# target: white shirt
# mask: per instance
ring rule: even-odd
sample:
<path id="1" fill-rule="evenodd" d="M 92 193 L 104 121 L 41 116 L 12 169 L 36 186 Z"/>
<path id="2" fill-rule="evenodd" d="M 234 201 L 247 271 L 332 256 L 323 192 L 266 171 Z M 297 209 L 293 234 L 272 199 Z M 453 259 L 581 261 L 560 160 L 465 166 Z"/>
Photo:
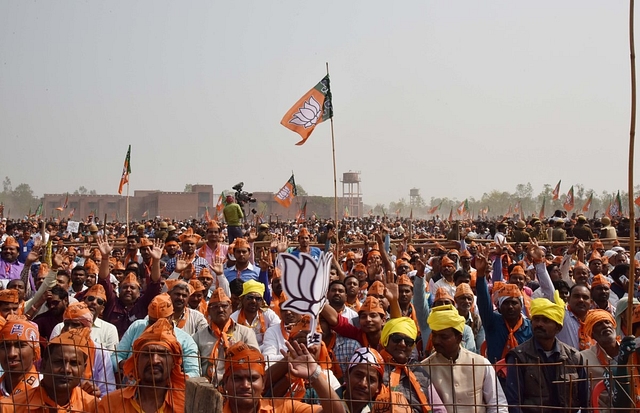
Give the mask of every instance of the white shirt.
<path id="1" fill-rule="evenodd" d="M 265 329 L 265 333 L 261 333 L 261 326 L 259 320 L 259 314 L 256 314 L 256 318 L 250 321 L 248 319 L 245 326 L 251 328 L 254 332 L 256 336 L 259 346 L 262 346 L 264 336 L 267 330 L 273 325 L 279 324 L 281 321 L 280 319 L 274 311 L 270 309 L 265 309 L 267 310 L 263 310 L 264 319 L 266 324 Z M 238 322 L 238 318 L 241 310 L 237 310 L 229 316 L 236 322 Z"/>
<path id="2" fill-rule="evenodd" d="M 96 344 L 109 351 L 114 351 L 119 343 L 119 336 L 116 327 L 112 324 L 101 319 L 97 318 L 92 325 L 90 337 Z M 53 328 L 50 339 L 60 335 L 64 324 L 60 323 Z"/>

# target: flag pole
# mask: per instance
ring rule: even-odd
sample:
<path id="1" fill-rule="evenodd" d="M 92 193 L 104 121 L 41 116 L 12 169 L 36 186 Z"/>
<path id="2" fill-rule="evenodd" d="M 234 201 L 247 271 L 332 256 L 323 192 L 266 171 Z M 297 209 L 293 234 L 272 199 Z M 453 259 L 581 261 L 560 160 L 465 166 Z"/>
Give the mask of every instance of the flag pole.
<path id="1" fill-rule="evenodd" d="M 126 235 L 128 236 L 130 232 L 129 225 L 129 183 L 127 179 L 127 186 L 126 205 Z"/>
<path id="2" fill-rule="evenodd" d="M 635 134 L 636 118 L 636 78 L 635 55 L 634 28 L 634 0 L 630 0 L 629 23 L 629 36 L 630 58 L 631 80 L 631 112 L 630 127 L 629 150 L 628 181 L 629 207 L 629 217 L 631 230 L 629 241 L 629 248 L 631 256 L 629 274 L 633 276 L 635 269 L 635 261 L 633 258 L 635 255 L 635 220 L 634 201 L 633 196 L 634 192 L 633 179 Z M 627 335 L 633 335 L 632 326 L 633 305 L 629 305 L 627 311 Z M 635 294 L 633 282 L 629 282 L 628 295 L 632 301 Z M 631 397 L 634 401 L 634 386 L 631 386 Z M 633 377 L 635 368 L 633 368 L 631 374 L 631 381 L 633 384 Z"/>
<path id="3" fill-rule="evenodd" d="M 331 130 L 332 146 L 333 173 L 334 191 L 334 215 L 336 230 L 336 253 L 340 252 L 339 251 L 339 240 L 338 209 L 337 182 L 336 161 L 335 150 L 335 146 L 334 125 L 333 116 L 331 116 L 330 121 Z M 329 65 L 327 61 L 326 64 L 327 75 L 329 75 Z"/>

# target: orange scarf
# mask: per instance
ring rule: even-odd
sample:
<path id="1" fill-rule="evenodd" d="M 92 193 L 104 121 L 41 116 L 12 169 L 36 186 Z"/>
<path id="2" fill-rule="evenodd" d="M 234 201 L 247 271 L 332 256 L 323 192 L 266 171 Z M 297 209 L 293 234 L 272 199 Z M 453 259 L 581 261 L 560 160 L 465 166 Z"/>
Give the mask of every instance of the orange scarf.
<path id="1" fill-rule="evenodd" d="M 130 252 L 126 254 L 124 258 L 124 265 L 126 266 L 127 264 L 131 262 L 136 262 L 137 264 L 137 251 L 136 253 L 132 253 Z"/>
<path id="2" fill-rule="evenodd" d="M 185 326 L 187 321 L 189 317 L 189 313 L 188 308 L 185 307 L 183 312 L 183 316 L 180 319 L 176 324 L 176 326 L 180 329 L 181 329 Z"/>
<path id="3" fill-rule="evenodd" d="M 345 306 L 346 306 L 352 309 L 357 312 L 359 311 L 361 306 L 361 302 L 356 298 L 356 299 L 355 303 L 351 304 L 347 302 L 345 302 Z"/>
<path id="4" fill-rule="evenodd" d="M 264 334 L 266 330 L 266 324 L 264 316 L 262 310 L 258 310 L 258 322 L 260 325 L 260 334 Z M 247 321 L 244 312 L 244 310 L 241 310 L 238 316 L 238 324 L 249 327 L 249 328 L 254 329 L 255 325 L 257 324 L 250 325 Z"/>
<path id="5" fill-rule="evenodd" d="M 207 303 L 203 298 L 198 305 L 198 309 L 196 309 L 206 317 L 204 318 L 208 317 L 208 307 Z"/>
<path id="6" fill-rule="evenodd" d="M 405 365 L 395 363 L 392 356 L 385 350 L 380 353 L 386 364 L 392 367 L 395 365 L 395 369 L 390 372 L 389 381 L 389 389 L 392 391 L 401 391 L 399 386 L 402 371 L 409 378 L 411 385 L 418 397 L 423 413 L 430 413 L 432 410 L 427 398 L 420 384 L 412 371 Z"/>
<path id="7" fill-rule="evenodd" d="M 579 340 L 579 349 L 580 351 L 588 349 L 596 342 L 585 333 L 585 329 L 584 327 L 585 323 L 576 316 L 576 320 L 578 320 L 579 324 L 578 336 Z M 567 308 L 570 312 L 571 310 L 568 305 Z"/>
<path id="8" fill-rule="evenodd" d="M 331 338 L 326 346 L 327 352 L 332 364 L 331 370 L 332 370 L 337 379 L 341 379 L 343 375 L 340 365 L 336 359 L 334 351 L 333 351 L 335 346 L 337 334 L 335 332 L 331 332 L 332 334 Z"/>
<path id="9" fill-rule="evenodd" d="M 55 413 L 82 412 L 92 412 L 96 411 L 96 398 L 83 391 L 79 386 L 72 389 L 69 395 L 69 402 L 63 406 L 58 405 L 57 402 L 51 399 L 40 385 L 39 387 L 30 388 L 14 397 L 13 400 L 16 406 L 23 406 L 24 411 Z"/>
<path id="10" fill-rule="evenodd" d="M 163 405 L 158 410 L 158 412 L 184 412 L 185 406 L 185 384 L 184 375 L 173 373 L 179 369 L 174 368 L 170 377 L 169 388 L 166 392 Z M 123 399 L 128 399 L 135 410 L 139 412 L 143 412 L 138 401 L 137 392 L 137 386 L 128 386 L 121 390 Z"/>
<path id="11" fill-rule="evenodd" d="M 216 370 L 220 345 L 221 343 L 224 351 L 229 347 L 229 339 L 232 334 L 227 331 L 233 326 L 233 320 L 230 318 L 227 322 L 222 330 L 215 324 L 213 323 L 210 324 L 210 328 L 214 335 L 214 336 L 218 337 L 218 342 L 215 343 L 209 358 L 209 365 L 208 369 L 206 373 L 209 380 L 213 381 L 214 377 L 217 381 Z"/>
<path id="12" fill-rule="evenodd" d="M 34 365 L 32 365 L 30 369 L 23 375 L 18 384 L 15 385 L 10 393 L 12 397 L 22 392 L 27 391 L 32 388 L 35 388 L 39 386 L 39 375 Z M 6 371 L 0 378 L 0 382 L 4 382 L 5 378 L 8 374 Z"/>
<path id="13" fill-rule="evenodd" d="M 521 316 L 516 324 L 513 329 L 509 327 L 505 320 L 505 325 L 509 333 L 509 335 L 505 344 L 501 358 L 505 358 L 506 354 L 511 350 L 518 346 L 518 343 L 515 337 L 515 332 L 517 332 L 523 323 L 523 317 Z"/>

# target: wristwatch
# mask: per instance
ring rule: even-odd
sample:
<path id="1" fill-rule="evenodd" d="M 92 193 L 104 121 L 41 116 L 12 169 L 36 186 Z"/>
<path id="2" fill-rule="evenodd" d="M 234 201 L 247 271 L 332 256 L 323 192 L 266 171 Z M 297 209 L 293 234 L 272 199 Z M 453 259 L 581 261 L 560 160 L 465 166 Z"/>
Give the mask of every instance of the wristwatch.
<path id="1" fill-rule="evenodd" d="M 317 364 L 315 371 L 310 375 L 308 379 L 309 381 L 310 382 L 316 379 L 322 374 L 322 370 L 320 366 L 318 365 Z"/>

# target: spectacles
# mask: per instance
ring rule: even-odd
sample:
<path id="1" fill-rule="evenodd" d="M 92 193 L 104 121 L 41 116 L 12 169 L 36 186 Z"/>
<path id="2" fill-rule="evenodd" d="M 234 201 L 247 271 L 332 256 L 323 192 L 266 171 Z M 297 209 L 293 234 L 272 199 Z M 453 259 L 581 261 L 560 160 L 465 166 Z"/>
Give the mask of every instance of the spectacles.
<path id="1" fill-rule="evenodd" d="M 210 305 L 208 308 L 213 311 L 222 310 L 227 310 L 230 306 L 230 304 L 222 304 L 218 305 Z"/>
<path id="2" fill-rule="evenodd" d="M 98 305 L 104 305 L 105 301 L 102 299 L 98 297 L 92 296 L 87 296 L 86 299 L 89 302 L 93 302 L 94 300 L 96 301 Z"/>
<path id="3" fill-rule="evenodd" d="M 263 298 L 259 296 L 252 296 L 248 295 L 244 297 L 249 301 L 255 301 L 259 302 L 263 300 Z"/>
<path id="4" fill-rule="evenodd" d="M 411 347 L 415 344 L 415 340 L 401 335 L 393 335 L 389 337 L 389 340 L 395 344 L 399 344 L 399 343 L 404 341 L 405 345 L 409 347 Z"/>

